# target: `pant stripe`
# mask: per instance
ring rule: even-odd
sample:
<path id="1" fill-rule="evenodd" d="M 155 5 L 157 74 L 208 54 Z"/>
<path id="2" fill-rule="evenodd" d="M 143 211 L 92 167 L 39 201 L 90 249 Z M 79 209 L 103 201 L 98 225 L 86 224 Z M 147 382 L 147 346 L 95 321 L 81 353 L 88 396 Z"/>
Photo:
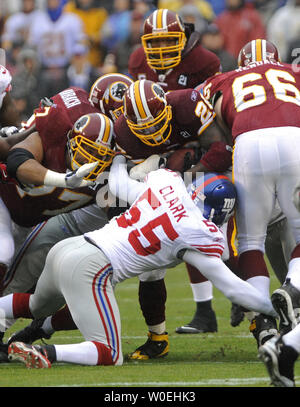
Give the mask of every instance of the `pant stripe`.
<path id="1" fill-rule="evenodd" d="M 92 286 L 93 288 L 93 294 L 96 306 L 98 310 L 104 329 L 106 337 L 107 342 L 112 351 L 112 357 L 114 362 L 118 359 L 119 355 L 119 344 L 118 337 L 115 320 L 111 305 L 108 297 L 106 292 L 107 282 L 112 270 L 111 265 L 107 264 L 104 268 L 99 271 L 94 278 Z M 115 345 L 117 341 L 117 352 Z M 113 321 L 113 327 L 111 322 Z"/>

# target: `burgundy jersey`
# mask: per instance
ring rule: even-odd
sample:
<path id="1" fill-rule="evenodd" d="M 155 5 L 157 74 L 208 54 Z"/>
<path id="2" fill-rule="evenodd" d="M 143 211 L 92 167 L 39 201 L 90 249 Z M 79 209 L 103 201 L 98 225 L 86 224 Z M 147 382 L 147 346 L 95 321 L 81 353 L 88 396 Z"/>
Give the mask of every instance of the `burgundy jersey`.
<path id="1" fill-rule="evenodd" d="M 67 134 L 77 119 L 87 113 L 99 112 L 88 102 L 88 93 L 79 88 L 69 88 L 52 97 L 53 105 L 46 107 L 40 107 L 35 110 L 33 118 L 42 141 L 44 153 L 42 164 L 53 171 L 67 172 L 65 155 L 66 151 Z M 8 209 L 13 221 L 21 226 L 28 227 L 33 226 L 58 214 L 70 211 L 93 203 L 95 199 L 95 192 L 91 187 L 73 189 L 61 188 L 46 186 L 33 187 L 27 192 L 12 184 L 0 184 L 0 195 Z"/>
<path id="2" fill-rule="evenodd" d="M 187 143 L 198 140 L 200 135 L 212 122 L 215 116 L 212 107 L 200 93 L 192 89 L 172 91 L 166 95 L 168 103 L 172 109 L 172 118 L 170 123 L 171 127 L 171 135 L 164 143 L 157 146 L 149 146 L 144 143 L 136 136 L 132 133 L 127 124 L 124 115 L 121 115 L 115 123 L 114 129 L 117 147 L 129 158 L 135 160 L 142 160 L 154 154 L 162 154 L 173 150 L 185 145 Z"/>
<path id="3" fill-rule="evenodd" d="M 159 71 L 154 70 L 148 66 L 143 48 L 141 47 L 134 51 L 130 56 L 128 68 L 129 73 L 133 78 L 135 80 L 147 79 L 159 83 L 162 88 L 166 91 L 171 90 L 177 90 L 189 88 L 194 88 L 198 85 L 203 82 L 209 77 L 220 71 L 220 59 L 213 53 L 200 45 L 196 45 L 181 61 L 180 64 L 171 69 L 169 73 L 166 75 Z"/>
<path id="4" fill-rule="evenodd" d="M 265 61 L 261 62 L 252 63 L 246 67 L 242 67 L 233 71 L 217 75 L 207 80 L 203 93 L 210 98 L 219 91 L 223 96 L 221 107 L 221 113 L 224 121 L 232 133 L 233 140 L 240 134 L 259 129 L 275 127 L 291 126 L 300 127 L 300 73 L 294 72 L 291 65 L 278 62 L 270 62 Z"/>

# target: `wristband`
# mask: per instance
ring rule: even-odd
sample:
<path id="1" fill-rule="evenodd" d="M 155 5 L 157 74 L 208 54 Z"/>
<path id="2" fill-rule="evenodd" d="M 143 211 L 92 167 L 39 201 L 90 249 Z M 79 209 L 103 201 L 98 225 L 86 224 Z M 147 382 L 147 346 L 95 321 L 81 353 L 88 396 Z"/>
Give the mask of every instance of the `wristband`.
<path id="1" fill-rule="evenodd" d="M 67 187 L 65 176 L 65 174 L 59 173 L 48 169 L 45 175 L 44 180 L 44 185 L 49 186 L 53 186 L 60 187 L 64 188 Z"/>

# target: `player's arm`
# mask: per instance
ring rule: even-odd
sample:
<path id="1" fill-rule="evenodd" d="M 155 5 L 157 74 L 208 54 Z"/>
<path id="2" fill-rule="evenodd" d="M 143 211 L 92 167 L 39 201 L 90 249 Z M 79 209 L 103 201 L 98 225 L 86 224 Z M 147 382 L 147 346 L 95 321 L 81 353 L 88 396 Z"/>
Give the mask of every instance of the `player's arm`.
<path id="1" fill-rule="evenodd" d="M 9 175 L 18 179 L 18 181 L 24 184 L 43 185 L 43 183 L 47 170 L 41 163 L 43 159 L 43 146 L 38 132 L 34 132 L 21 142 L 13 146 L 10 151 L 7 158 L 7 166 Z"/>
<path id="2" fill-rule="evenodd" d="M 145 187 L 143 183 L 130 178 L 127 171 L 126 159 L 123 155 L 118 155 L 114 158 L 110 169 L 109 178 L 109 187 L 112 194 L 122 200 L 129 203 L 131 205 L 136 199 L 142 191 L 144 191 Z"/>
<path id="3" fill-rule="evenodd" d="M 263 297 L 258 290 L 247 282 L 242 280 L 233 273 L 230 270 L 219 257 L 208 256 L 194 250 L 186 250 L 180 257 L 185 262 L 193 266 L 200 271 L 205 277 L 233 303 L 239 304 L 247 309 L 259 312 L 276 317 L 277 315 L 269 298 Z"/>
<path id="4" fill-rule="evenodd" d="M 45 167 L 41 164 L 43 159 L 44 154 L 42 142 L 38 132 L 34 132 L 21 142 L 17 144 L 9 151 L 7 159 L 7 171 L 9 176 L 14 178 L 24 185 L 33 185 L 37 186 L 42 185 L 53 186 L 65 188 L 65 187 L 74 188 L 87 186 L 92 184 L 92 182 L 84 180 L 84 177 L 88 175 L 90 171 L 92 171 L 98 163 L 96 162 L 82 165 L 78 170 L 66 174 L 53 171 Z"/>
<path id="5" fill-rule="evenodd" d="M 213 121 L 204 131 L 201 135 L 199 140 L 201 147 L 206 151 L 201 158 L 199 162 L 195 164 L 192 168 L 188 169 L 187 172 L 191 172 L 192 174 L 196 174 L 198 172 L 225 172 L 232 164 L 232 150 L 231 146 L 227 143 L 227 139 L 220 127 L 216 121 Z"/>

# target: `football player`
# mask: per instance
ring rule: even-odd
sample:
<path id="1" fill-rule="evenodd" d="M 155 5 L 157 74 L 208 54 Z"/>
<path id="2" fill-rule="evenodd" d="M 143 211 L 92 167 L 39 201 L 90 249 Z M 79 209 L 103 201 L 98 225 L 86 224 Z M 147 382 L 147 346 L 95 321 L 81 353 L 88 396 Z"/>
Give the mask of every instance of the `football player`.
<path id="1" fill-rule="evenodd" d="M 7 317 L 15 318 L 24 317 L 44 317 L 59 309 L 66 301 L 75 322 L 84 337 L 84 342 L 73 344 L 33 346 L 18 342 L 12 342 L 8 349 L 9 359 L 23 362 L 29 368 L 49 368 L 53 362 L 64 362 L 85 365 L 121 365 L 123 361 L 121 341 L 121 325 L 119 311 L 114 294 L 114 287 L 117 283 L 138 275 L 154 268 L 172 267 L 184 260 L 202 270 L 206 277 L 231 300 L 249 308 L 272 316 L 276 316 L 269 298 L 261 297 L 258 290 L 232 273 L 220 259 L 224 244 L 224 238 L 214 221 L 219 225 L 224 221 L 229 212 L 223 210 L 227 205 L 227 199 L 231 202 L 230 210 L 234 210 L 235 190 L 230 180 L 222 176 L 202 177 L 196 179 L 187 189 L 181 177 L 173 171 L 162 169 L 150 173 L 144 183 L 133 180 L 128 176 L 125 158 L 120 155 L 114 158 L 109 177 L 109 185 L 113 194 L 132 204 L 129 210 L 109 222 L 104 228 L 59 242 L 49 252 L 42 275 L 39 280 L 34 294 L 15 293 L 0 299 L 0 308 Z M 213 192 L 205 207 L 201 198 L 206 192 L 205 184 L 215 182 L 217 177 L 218 193 Z"/>
<path id="2" fill-rule="evenodd" d="M 159 156 L 164 153 L 168 153 L 192 141 L 209 151 L 196 163 L 194 172 L 212 170 L 223 172 L 231 165 L 231 151 L 226 144 L 219 129 L 213 121 L 214 113 L 211 106 L 200 93 L 192 89 L 175 91 L 166 94 L 158 84 L 147 80 L 133 82 L 126 91 L 124 97 L 124 112 L 116 121 L 114 127 L 117 148 L 126 154 L 129 160 L 142 163 L 137 167 L 144 166 L 149 160 L 143 161 L 148 157 Z M 149 337 L 143 349 L 133 352 L 133 358 L 142 359 L 164 356 L 168 353 L 169 346 L 167 333 L 165 331 L 165 311 L 166 291 L 163 278 L 165 273 L 164 269 L 146 273 L 139 276 L 143 290 L 139 289 L 139 295 L 141 306 L 149 331 Z M 17 335 L 17 338 L 23 338 L 25 334 L 30 336 L 30 340 L 36 340 L 41 335 L 46 335 L 40 330 L 40 326 L 35 324 Z M 136 166 L 129 173 L 137 175 Z M 140 119 L 141 114 L 146 115 Z M 192 171 L 190 175 L 192 179 Z"/>
<path id="3" fill-rule="evenodd" d="M 76 137 L 67 139 L 69 133 L 78 118 L 86 113 L 99 113 L 99 108 L 93 107 L 89 100 L 89 94 L 78 88 L 69 88 L 54 96 L 52 102 L 40 105 L 35 111 L 28 129 L 31 134 L 25 139 L 14 146 L 9 152 L 7 158 L 7 171 L 11 178 L 17 179 L 19 183 L 0 183 L 0 190 L 1 199 L 9 212 L 14 228 L 19 229 L 15 235 L 18 239 L 17 245 L 22 243 L 29 228 L 60 213 L 91 204 L 95 198 L 95 190 L 88 186 L 91 182 L 110 162 L 103 164 L 103 168 L 97 167 L 90 174 L 90 181 L 78 177 L 79 173 L 78 166 L 97 159 L 90 154 L 80 158 L 76 151 L 80 149 L 89 150 L 94 148 L 93 143 L 97 141 L 97 134 L 94 134 L 89 146 L 84 144 L 84 138 Z M 10 264 L 14 251 L 14 240 L 12 234 L 12 227 L 10 223 L 5 227 L 9 233 L 6 238 L 6 242 L 10 242 L 9 259 L 6 252 L 6 267 Z M 107 146 L 110 146 L 112 139 L 112 123 L 107 117 L 102 115 L 101 119 L 108 130 Z M 26 191 L 20 184 L 27 184 Z M 84 166 L 91 167 L 95 167 L 95 163 Z M 113 158 L 110 149 L 110 160 Z M 9 218 L 3 220 L 11 222 Z M 109 156 L 105 155 L 105 161 Z M 83 128 L 85 123 L 81 123 Z M 75 189 L 80 186 L 80 190 Z M 68 169 L 69 173 L 65 174 Z"/>
<path id="4" fill-rule="evenodd" d="M 200 41 L 200 34 L 194 28 L 192 24 L 184 23 L 179 15 L 172 10 L 164 9 L 157 9 L 144 21 L 143 30 L 143 34 L 141 38 L 142 46 L 136 49 L 131 55 L 129 59 L 128 68 L 129 74 L 136 80 L 147 79 L 159 83 L 164 91 L 190 88 L 194 88 L 208 78 L 221 70 L 219 58 L 215 54 L 201 46 Z"/>
<path id="5" fill-rule="evenodd" d="M 80 197 L 84 197 L 83 192 L 88 188 L 81 188 L 80 193 L 66 189 L 56 188 L 58 200 L 63 197 L 65 201 L 68 197 L 73 200 L 70 211 L 53 209 L 53 211 L 48 210 L 44 215 L 49 214 L 48 219 L 38 224 L 30 232 L 26 239 L 22 238 L 20 250 L 17 250 L 4 282 L 4 294 L 15 292 L 29 291 L 35 284 L 43 269 L 47 253 L 54 244 L 63 239 L 72 236 L 80 235 L 87 231 L 102 227 L 108 220 L 106 213 L 98 207 L 96 203 L 86 206 L 77 205 L 79 209 L 72 209 Z M 104 114 L 110 124 L 108 135 L 111 137 L 112 125 L 108 118 L 115 121 L 122 111 L 123 107 L 122 99 L 124 92 L 133 81 L 125 75 L 116 73 L 104 75 L 98 78 L 91 88 L 90 93 L 84 95 L 88 98 L 87 110 L 99 111 L 103 114 L 94 114 L 85 116 L 76 121 L 69 134 L 69 140 L 80 135 L 80 127 L 84 126 L 83 133 L 85 138 L 93 140 L 95 136 L 95 130 L 101 129 Z M 106 172 L 101 172 L 101 178 L 97 180 L 98 202 L 102 207 L 107 204 L 107 193 L 108 189 L 106 184 L 107 178 Z M 55 128 L 55 121 L 49 119 L 49 115 L 45 115 L 38 118 L 38 124 L 41 134 L 50 135 Z M 23 197 L 27 199 L 29 209 L 30 202 L 37 202 L 38 192 L 41 191 L 40 199 L 47 199 L 47 189 L 39 187 L 38 189 L 33 189 L 33 196 L 27 189 L 27 194 L 23 193 Z M 54 325 L 56 329 L 67 329 L 71 325 L 72 329 L 77 328 L 66 318 L 62 318 L 60 314 L 57 318 L 59 326 Z M 111 159 L 111 150 L 103 148 L 102 153 L 108 153 L 107 158 Z M 48 337 L 45 333 L 39 330 L 39 337 Z M 95 190 L 90 188 L 93 198 L 90 202 L 94 202 Z M 38 209 L 43 207 L 44 201 L 40 201 Z M 8 327 L 15 321 L 7 321 Z M 6 356 L 2 355 L 3 362 L 7 360 Z M 77 158 L 69 148 L 75 161 Z M 53 98 L 48 107 L 52 105 L 55 100 Z M 28 209 L 28 218 L 30 222 L 30 213 Z M 102 198 L 100 204 L 100 190 Z M 33 223 L 39 219 L 34 218 Z M 104 168 L 109 170 L 109 165 Z M 83 145 L 80 141 L 80 149 Z M 50 188 L 50 192 L 56 189 Z M 32 213 L 32 217 L 38 215 Z M 55 194 L 52 198 L 54 202 Z M 36 336 L 36 332 L 32 333 Z M 64 191 L 62 196 L 61 191 Z"/>
<path id="6" fill-rule="evenodd" d="M 239 57 L 240 69 L 213 77 L 206 82 L 211 96 L 219 94 L 215 107 L 216 116 L 231 133 L 234 143 L 233 166 L 233 178 L 238 194 L 238 202 L 236 214 L 240 275 L 260 290 L 263 296 L 269 297 L 269 275 L 264 258 L 267 227 L 277 201 L 290 226 L 296 244 L 291 254 L 288 270 L 289 283 L 283 285 L 282 290 L 287 291 L 290 286 L 300 289 L 299 279 L 300 235 L 300 216 L 292 202 L 292 197 L 298 179 L 300 168 L 299 146 L 300 142 L 300 123 L 298 118 L 300 111 L 300 74 L 294 71 L 292 66 L 281 62 L 278 51 L 274 44 L 263 39 L 250 41 L 241 51 Z M 276 320 L 257 314 L 252 320 L 250 328 L 259 346 L 277 333 Z M 295 320 L 290 310 L 282 311 L 279 304 L 283 301 L 277 300 L 272 302 L 279 315 L 279 329 L 282 330 L 286 325 L 293 326 Z"/>
<path id="7" fill-rule="evenodd" d="M 6 160 L 9 151 L 12 146 L 23 140 L 28 136 L 29 132 L 26 130 L 18 133 L 17 128 L 20 124 L 20 117 L 10 93 L 12 88 L 11 84 L 12 78 L 8 69 L 4 66 L 0 64 L 0 124 L 3 126 L 0 131 L 0 180 L 5 183 L 9 181 L 10 179 L 7 173 L 5 164 L 1 164 Z M 9 212 L 0 197 L 0 239 L 2 243 L 0 247 L 0 280 L 1 282 L 13 254 L 13 245 L 11 237 L 11 222 Z"/>
<path id="8" fill-rule="evenodd" d="M 47 253 L 53 245 L 63 238 L 80 234 L 94 227 L 101 227 L 107 221 L 107 217 L 94 202 L 94 197 L 90 202 L 87 198 L 82 204 L 86 201 L 87 205 L 80 205 L 77 201 L 84 196 L 82 189 L 74 195 L 73 191 L 68 191 L 69 198 L 73 200 L 70 210 L 49 208 L 44 215 L 32 220 L 28 209 L 29 226 L 37 225 L 36 231 L 22 248 L 16 255 L 5 280 L 4 289 L 5 293 L 9 292 L 29 290 L 35 283 L 42 270 Z M 101 115 L 87 115 L 88 121 L 82 118 L 75 122 L 68 136 L 70 140 L 80 134 L 80 127 L 84 126 L 83 135 L 91 141 L 95 136 L 95 130 L 106 129 L 102 124 L 104 116 L 110 125 L 107 129 L 109 133 L 109 139 L 112 135 L 112 121 L 116 120 L 123 108 L 122 96 L 133 80 L 122 74 L 107 74 L 98 78 L 91 88 L 88 98 L 94 111 L 101 111 Z M 49 121 L 47 115 L 39 118 L 39 127 L 42 134 L 50 135 L 53 121 Z M 97 192 L 102 187 L 104 197 L 107 189 L 102 183 L 102 179 L 98 178 L 97 183 Z M 109 163 L 111 159 L 112 150 L 108 149 L 103 151 L 108 154 L 107 164 L 103 170 L 109 169 Z M 33 198 L 27 191 L 23 198 L 28 199 L 28 207 Z M 38 252 L 35 261 L 32 265 L 32 255 Z M 58 189 L 57 195 L 61 201 L 62 197 Z M 104 184 L 106 183 L 104 171 L 102 171 Z M 46 191 L 40 195 L 47 197 Z M 38 197 L 38 192 L 34 192 L 34 197 Z M 64 191 L 64 201 L 68 197 Z M 93 196 L 96 192 L 90 188 Z M 46 213 L 54 215 L 46 217 Z M 109 145 L 113 140 L 107 140 Z M 72 155 L 72 149 L 68 149 Z M 94 150 L 94 155 L 98 154 Z M 20 222 L 19 218 L 15 220 Z"/>
<path id="9" fill-rule="evenodd" d="M 197 172 L 210 171 L 225 172 L 231 165 L 231 149 L 226 143 L 219 128 L 214 122 L 214 114 L 212 107 L 200 93 L 192 89 L 186 89 L 173 91 L 166 94 L 158 84 L 148 80 L 140 80 L 131 85 L 124 95 L 124 114 L 115 122 L 115 130 L 117 147 L 130 159 L 137 163 L 154 154 L 161 155 L 168 154 L 191 143 L 195 143 L 197 150 L 201 149 L 208 150 L 199 160 L 194 162 L 194 167 L 189 170 L 191 176 Z M 134 359 L 148 359 L 150 347 L 151 357 L 155 357 L 155 347 L 157 352 L 156 357 L 165 355 L 168 348 L 168 338 L 165 332 L 165 312 L 166 290 L 162 274 L 149 283 L 146 279 L 148 275 L 140 276 L 139 295 L 141 307 L 151 335 L 144 346 L 129 356 Z"/>
<path id="10" fill-rule="evenodd" d="M 166 91 L 170 91 L 194 88 L 203 82 L 209 77 L 221 71 L 220 60 L 215 54 L 202 46 L 200 33 L 195 30 L 193 24 L 183 22 L 180 16 L 172 10 L 164 9 L 157 9 L 144 20 L 142 40 L 141 46 L 134 51 L 130 57 L 128 65 L 128 71 L 135 80 L 147 79 L 156 82 Z M 217 331 L 217 320 L 211 303 L 212 295 L 212 284 L 190 265 L 186 265 L 196 305 L 195 315 L 189 324 L 176 329 L 177 333 L 196 333 Z M 164 280 L 160 281 L 140 283 L 140 296 L 148 297 L 147 290 L 160 289 L 164 291 Z M 233 266 L 235 259 L 233 249 L 230 245 L 230 260 Z M 228 232 L 230 242 L 229 231 L 233 230 L 231 223 Z"/>

